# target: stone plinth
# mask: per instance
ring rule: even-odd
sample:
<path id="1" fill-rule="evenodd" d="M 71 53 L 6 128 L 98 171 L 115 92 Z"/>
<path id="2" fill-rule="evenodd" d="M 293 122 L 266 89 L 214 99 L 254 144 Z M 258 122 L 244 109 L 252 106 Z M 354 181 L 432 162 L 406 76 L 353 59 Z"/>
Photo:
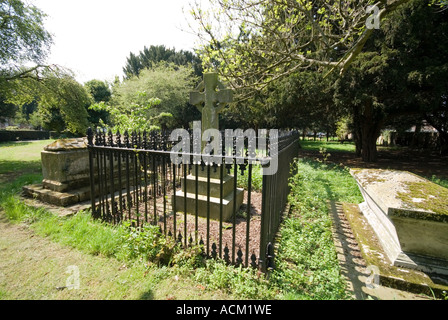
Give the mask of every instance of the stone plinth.
<path id="1" fill-rule="evenodd" d="M 184 191 L 186 182 L 186 189 L 187 213 L 196 214 L 196 179 L 198 188 L 198 215 L 202 217 L 207 217 L 207 195 L 208 191 L 207 180 L 207 170 L 199 170 L 197 178 L 192 174 L 188 175 L 186 181 L 182 176 L 181 183 L 181 189 L 173 196 L 172 203 L 176 202 L 176 211 L 185 212 L 185 195 Z M 223 199 L 222 198 L 223 214 L 222 212 L 223 221 L 230 221 L 234 214 L 234 203 L 236 200 L 236 208 L 237 212 L 243 201 L 244 190 L 240 188 L 236 188 L 236 199 L 234 189 L 234 177 L 226 173 L 224 169 L 222 189 Z M 220 220 L 221 192 L 221 181 L 219 168 L 216 173 L 213 169 L 210 169 L 210 218 L 216 220 Z"/>
<path id="2" fill-rule="evenodd" d="M 45 147 L 41 154 L 43 179 L 42 183 L 44 188 L 60 192 L 67 191 L 67 190 L 89 185 L 89 178 L 90 174 L 89 165 L 89 156 L 86 143 L 83 138 L 79 139 L 64 139 L 58 140 L 51 144 Z"/>
<path id="3" fill-rule="evenodd" d="M 361 210 L 376 234 L 386 254 L 393 265 L 417 269 L 426 272 L 433 273 L 448 274 L 448 190 L 416 175 L 407 172 L 390 170 L 363 169 L 361 170 L 352 170 L 351 174 L 355 179 L 364 198 L 365 202 L 360 205 Z"/>
<path id="4" fill-rule="evenodd" d="M 77 139 L 63 139 L 57 140 L 44 148 L 41 154 L 43 180 L 42 184 L 26 186 L 23 189 L 25 195 L 39 200 L 48 203 L 60 206 L 67 206 L 81 202 L 90 199 L 90 185 L 89 156 L 85 137 Z"/>

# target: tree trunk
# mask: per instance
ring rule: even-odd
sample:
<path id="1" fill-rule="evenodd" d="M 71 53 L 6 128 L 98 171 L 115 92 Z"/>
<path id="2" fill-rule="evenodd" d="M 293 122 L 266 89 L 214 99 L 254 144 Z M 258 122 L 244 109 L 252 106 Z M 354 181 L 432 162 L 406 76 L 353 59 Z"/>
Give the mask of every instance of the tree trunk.
<path id="1" fill-rule="evenodd" d="M 362 145 L 362 140 L 361 123 L 361 119 L 359 113 L 359 109 L 355 107 L 353 111 L 353 130 L 352 132 L 353 140 L 355 144 L 355 151 L 356 157 L 361 157 Z"/>
<path id="2" fill-rule="evenodd" d="M 362 148 L 361 152 L 362 160 L 366 162 L 375 162 L 378 160 L 378 156 L 376 142 L 379 135 L 376 133 L 376 129 L 374 124 L 370 124 L 365 123 L 363 127 L 362 140 Z"/>
<path id="3" fill-rule="evenodd" d="M 421 124 L 416 124 L 415 132 L 413 133 L 410 147 L 413 148 L 418 148 L 419 146 L 419 136 L 421 129 Z"/>
<path id="4" fill-rule="evenodd" d="M 382 125 L 382 118 L 375 117 L 372 101 L 368 100 L 365 104 L 364 113 L 360 116 L 361 121 L 360 125 L 361 141 L 361 157 L 364 162 L 378 162 L 378 156 L 376 143 L 381 131 Z"/>
<path id="5" fill-rule="evenodd" d="M 445 156 L 448 155 L 448 133 L 443 131 L 439 131 L 439 136 L 440 144 L 440 154 L 441 156 Z"/>

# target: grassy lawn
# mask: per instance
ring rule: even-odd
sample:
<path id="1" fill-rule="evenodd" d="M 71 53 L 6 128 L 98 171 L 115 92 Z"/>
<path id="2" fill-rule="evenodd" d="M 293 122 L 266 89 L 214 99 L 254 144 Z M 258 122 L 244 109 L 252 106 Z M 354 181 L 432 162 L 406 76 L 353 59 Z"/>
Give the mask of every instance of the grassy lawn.
<path id="1" fill-rule="evenodd" d="M 91 219 L 89 212 L 82 212 L 72 217 L 61 218 L 41 209 L 30 208 L 20 201 L 18 195 L 23 185 L 41 180 L 40 151 L 49 141 L 0 145 L 0 176 L 12 175 L 0 187 L 0 215 L 9 220 L 0 222 L 0 298 L 9 299 L 243 299 L 347 299 L 345 284 L 340 271 L 330 229 L 331 223 L 327 204 L 327 200 L 357 202 L 361 200 L 357 187 L 346 169 L 310 160 L 296 161 L 297 173 L 291 180 L 292 192 L 289 199 L 293 209 L 282 225 L 275 270 L 269 278 L 253 269 L 228 266 L 220 261 L 202 259 L 198 246 L 188 250 L 179 250 L 171 240 L 159 236 L 158 230 L 149 226 L 142 231 L 136 230 L 128 225 L 112 226 Z M 64 285 L 68 277 L 67 267 L 74 265 L 79 268 L 81 282 L 79 290 L 55 289 Z"/>
<path id="2" fill-rule="evenodd" d="M 38 141 L 32 141 L 16 142 L 0 143 L 0 174 L 8 173 L 39 172 L 41 168 L 40 158 L 41 159 L 40 153 L 46 145 L 50 144 L 53 140 L 42 140 Z"/>
<path id="3" fill-rule="evenodd" d="M 312 140 L 301 140 L 300 143 L 302 148 L 306 150 L 319 151 L 322 149 L 326 149 L 327 152 L 342 152 L 340 151 L 349 152 L 355 152 L 355 146 L 353 142 L 347 142 L 341 143 L 337 141 L 333 141 L 331 140 L 327 142 L 324 138 L 323 140 L 319 141 L 319 140 L 314 141 Z"/>

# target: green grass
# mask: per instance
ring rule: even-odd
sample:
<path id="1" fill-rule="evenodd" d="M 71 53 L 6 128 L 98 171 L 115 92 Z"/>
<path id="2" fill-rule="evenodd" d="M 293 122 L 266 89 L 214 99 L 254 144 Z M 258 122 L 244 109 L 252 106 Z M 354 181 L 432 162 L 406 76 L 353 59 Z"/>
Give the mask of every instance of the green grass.
<path id="1" fill-rule="evenodd" d="M 293 211 L 290 217 L 285 220 L 280 231 L 279 251 L 276 258 L 277 268 L 272 277 L 284 291 L 289 289 L 287 294 L 290 298 L 311 299 L 346 299 L 345 282 L 341 276 L 331 232 L 331 221 L 328 201 L 358 203 L 363 201 L 355 182 L 349 174 L 348 169 L 322 163 L 307 159 L 302 159 L 296 162 L 297 172 L 291 180 L 292 191 L 289 198 Z M 295 287 L 295 291 L 290 289 Z"/>
<path id="2" fill-rule="evenodd" d="M 42 141 L 22 142 L 16 142 L 0 143 L 0 174 L 9 173 L 18 173 L 36 171 L 40 170 L 41 166 L 40 161 L 41 157 L 40 153 L 46 145 L 50 144 L 53 140 L 40 140 Z"/>
<path id="3" fill-rule="evenodd" d="M 326 149 L 327 152 L 355 152 L 355 146 L 353 142 L 344 142 L 343 144 L 337 141 L 325 141 L 301 140 L 300 143 L 301 147 L 305 150 L 319 151 L 322 149 Z"/>
<path id="4" fill-rule="evenodd" d="M 8 162 L 36 162 L 34 166 L 19 165 L 12 180 L 0 187 L 0 204 L 10 221 L 27 225 L 39 236 L 92 257 L 100 257 L 112 265 L 126 265 L 126 279 L 116 270 L 117 275 L 123 282 L 123 288 L 112 285 L 104 288 L 92 278 L 91 282 L 101 288 L 94 298 L 115 297 L 135 299 L 159 298 L 194 299 L 198 297 L 208 299 L 346 299 L 345 283 L 341 276 L 330 229 L 331 223 L 328 210 L 328 200 L 354 202 L 362 201 L 355 183 L 346 169 L 309 160 L 300 160 L 295 163 L 298 170 L 291 180 L 292 192 L 289 199 L 294 211 L 282 224 L 275 271 L 268 277 L 252 269 L 228 266 L 221 261 L 203 259 L 200 246 L 181 251 L 172 240 L 160 236 L 158 229 L 149 226 L 140 231 L 127 224 L 112 226 L 92 219 L 88 211 L 81 212 L 72 217 L 58 217 L 42 209 L 36 209 L 26 206 L 17 195 L 24 184 L 33 183 L 42 178 L 38 158 L 44 142 L 25 145 L 18 144 L 8 147 L 8 156 L 1 155 L 5 162 L 0 163 L 1 172 L 8 174 L 13 166 Z M 0 287 L 0 298 L 15 296 L 10 287 Z M 114 271 L 110 270 L 105 274 L 100 276 L 104 281 L 114 283 Z M 45 266 L 33 266 L 39 275 Z M 34 154 L 25 159 L 24 154 L 33 150 Z M 95 262 L 99 271 L 101 262 Z"/>

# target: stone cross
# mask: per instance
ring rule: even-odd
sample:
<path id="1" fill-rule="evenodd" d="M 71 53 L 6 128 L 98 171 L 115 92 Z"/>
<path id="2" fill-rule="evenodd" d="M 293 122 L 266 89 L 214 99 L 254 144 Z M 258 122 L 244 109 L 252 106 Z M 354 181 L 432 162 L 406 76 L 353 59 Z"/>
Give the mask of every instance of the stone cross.
<path id="1" fill-rule="evenodd" d="M 227 103 L 233 102 L 233 93 L 231 89 L 226 89 L 222 83 L 218 79 L 218 73 L 205 73 L 202 81 L 194 91 L 190 93 L 190 103 L 196 106 L 202 114 L 202 134 L 206 130 L 211 128 L 219 130 L 218 115 Z"/>

